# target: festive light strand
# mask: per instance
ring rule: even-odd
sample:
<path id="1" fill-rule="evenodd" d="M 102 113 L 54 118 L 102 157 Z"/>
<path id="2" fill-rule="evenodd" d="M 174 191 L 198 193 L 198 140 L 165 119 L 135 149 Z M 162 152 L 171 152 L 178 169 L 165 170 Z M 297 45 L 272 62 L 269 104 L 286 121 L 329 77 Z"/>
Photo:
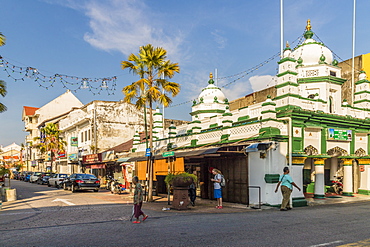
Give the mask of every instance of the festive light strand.
<path id="1" fill-rule="evenodd" d="M 5 72 L 9 78 L 13 79 L 15 82 L 20 81 L 24 81 L 27 79 L 34 80 L 41 87 L 47 90 L 55 85 L 56 82 L 60 83 L 63 87 L 71 91 L 76 92 L 81 89 L 85 89 L 89 91 L 94 95 L 102 93 L 100 92 L 106 91 L 108 95 L 113 95 L 116 90 L 117 82 L 117 76 L 108 77 L 100 78 L 89 78 L 60 74 L 56 74 L 49 76 L 45 75 L 35 68 L 31 67 L 23 67 L 17 66 L 4 59 L 1 55 L 0 57 L 0 69 L 2 68 Z"/>

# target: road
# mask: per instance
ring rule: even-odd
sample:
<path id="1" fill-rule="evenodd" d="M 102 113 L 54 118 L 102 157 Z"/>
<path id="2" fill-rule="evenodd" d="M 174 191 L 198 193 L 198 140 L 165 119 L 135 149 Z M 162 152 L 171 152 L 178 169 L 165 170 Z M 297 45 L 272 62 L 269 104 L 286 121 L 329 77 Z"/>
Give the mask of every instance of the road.
<path id="1" fill-rule="evenodd" d="M 80 192 L 74 193 L 49 187 L 12 180 L 12 186 L 16 188 L 20 199 L 13 203 L 8 202 L 6 209 L 0 211 L 0 246 L 370 246 L 370 205 L 366 202 L 298 208 L 286 212 L 282 212 L 276 209 L 270 210 L 229 213 L 223 213 L 221 209 L 213 213 L 192 213 L 172 210 L 168 211 L 153 210 L 149 205 L 144 204 L 143 209 L 149 216 L 148 220 L 140 224 L 132 224 L 129 220 L 132 210 L 132 204 L 128 201 L 121 200 L 120 196 L 112 195 L 107 192 Z"/>

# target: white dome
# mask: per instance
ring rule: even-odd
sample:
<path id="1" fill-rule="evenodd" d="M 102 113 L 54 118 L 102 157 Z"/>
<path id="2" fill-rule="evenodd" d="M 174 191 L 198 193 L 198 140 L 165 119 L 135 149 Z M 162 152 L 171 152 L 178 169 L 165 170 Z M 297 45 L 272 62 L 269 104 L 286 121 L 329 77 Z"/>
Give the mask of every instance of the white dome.
<path id="1" fill-rule="evenodd" d="M 198 98 L 198 101 L 201 102 L 201 101 L 205 103 L 214 103 L 215 99 L 216 96 L 219 103 L 224 103 L 224 102 L 226 98 L 221 89 L 216 86 L 213 84 L 209 84 L 208 86 L 204 88 Z M 202 98 L 203 100 L 200 99 Z"/>
<path id="2" fill-rule="evenodd" d="M 302 61 L 302 65 L 306 66 L 307 65 L 316 65 L 320 63 L 320 61 L 324 62 L 327 64 L 332 64 L 333 60 L 333 56 L 331 51 L 323 44 L 311 38 L 309 38 L 292 53 L 294 59 L 298 61 L 301 57 Z"/>
<path id="3" fill-rule="evenodd" d="M 366 73 L 364 72 L 366 71 L 361 71 L 359 75 L 359 80 L 365 80 L 367 77 Z"/>

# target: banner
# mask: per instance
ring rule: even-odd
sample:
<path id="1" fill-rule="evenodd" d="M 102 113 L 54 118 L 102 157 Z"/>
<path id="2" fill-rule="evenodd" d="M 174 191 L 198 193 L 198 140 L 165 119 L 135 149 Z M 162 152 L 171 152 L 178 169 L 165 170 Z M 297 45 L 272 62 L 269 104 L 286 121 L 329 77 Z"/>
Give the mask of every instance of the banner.
<path id="1" fill-rule="evenodd" d="M 71 143 L 70 141 L 71 145 L 72 146 L 73 146 L 77 147 L 78 145 L 78 137 L 71 137 Z"/>

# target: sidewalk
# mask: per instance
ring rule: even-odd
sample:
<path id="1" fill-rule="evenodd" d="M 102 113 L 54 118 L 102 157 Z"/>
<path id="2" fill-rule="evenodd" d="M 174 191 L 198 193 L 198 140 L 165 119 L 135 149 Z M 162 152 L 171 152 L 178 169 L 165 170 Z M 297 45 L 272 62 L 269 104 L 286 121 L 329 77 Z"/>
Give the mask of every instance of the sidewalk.
<path id="1" fill-rule="evenodd" d="M 217 204 L 216 200 L 203 199 L 199 198 L 196 199 L 194 207 L 190 205 L 188 206 L 188 210 L 177 210 L 172 208 L 168 203 L 167 195 L 163 194 L 157 196 L 153 196 L 154 202 L 145 202 L 144 207 L 151 210 L 158 211 L 183 212 L 181 213 L 214 213 L 221 212 L 225 213 L 242 212 L 254 211 L 269 210 L 276 210 L 279 208 L 269 206 L 261 205 L 261 209 L 257 209 L 259 206 L 251 205 L 253 207 L 248 207 L 244 204 L 225 202 L 223 202 L 223 209 L 216 209 Z M 323 199 L 317 199 L 313 198 L 313 195 L 307 195 L 306 199 L 309 206 L 314 206 L 331 205 L 345 203 L 351 203 L 362 202 L 366 201 L 370 202 L 370 196 L 366 195 L 356 194 L 352 197 L 333 194 L 327 194 L 327 198 Z M 126 203 L 132 203 L 132 195 L 128 194 L 121 195 L 116 197 L 121 197 L 120 201 L 122 202 L 122 198 Z M 170 205 L 172 202 L 172 195 L 170 199 Z"/>

